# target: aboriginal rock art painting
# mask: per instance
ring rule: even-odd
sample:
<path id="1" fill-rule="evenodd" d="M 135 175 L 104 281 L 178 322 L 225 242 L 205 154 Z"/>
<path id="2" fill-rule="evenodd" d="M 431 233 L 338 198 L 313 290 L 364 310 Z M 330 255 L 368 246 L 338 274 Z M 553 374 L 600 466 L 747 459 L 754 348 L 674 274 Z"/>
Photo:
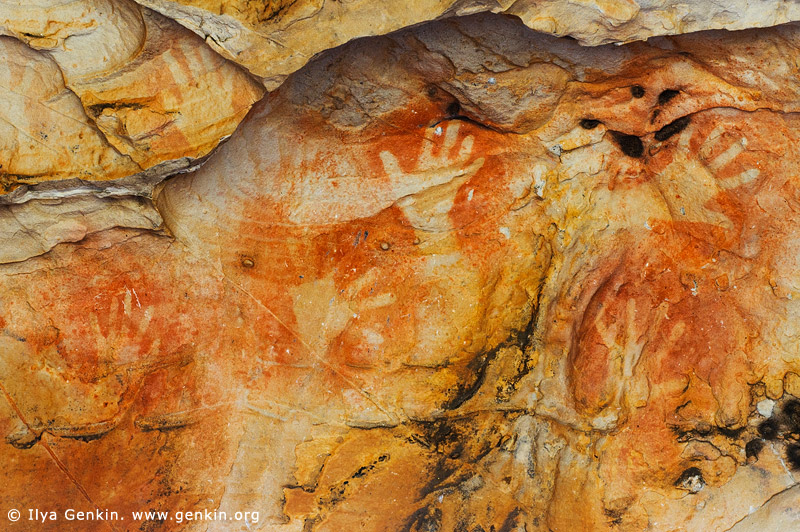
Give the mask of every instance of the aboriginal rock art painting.
<path id="1" fill-rule="evenodd" d="M 387 37 L 354 42 L 320 56 L 256 105 L 234 135 L 198 170 L 166 180 L 147 207 L 159 228 L 113 227 L 55 245 L 44 254 L 1 267 L 0 302 L 3 460 L 62 505 L 108 508 L 258 509 L 262 519 L 240 529 L 318 531 L 362 530 L 454 531 L 575 530 L 575 522 L 599 530 L 668 530 L 691 526 L 693 518 L 729 527 L 749 510 L 720 503 L 726 492 L 750 493 L 759 505 L 794 482 L 790 420 L 800 367 L 796 302 L 799 296 L 797 160 L 799 86 L 793 66 L 765 68 L 754 41 L 797 47 L 800 39 L 797 26 L 726 35 L 715 33 L 594 49 L 533 33 L 511 19 L 479 16 L 436 22 Z M 784 419 L 771 430 L 753 405 L 772 400 Z M 35 501 L 27 486 L 14 482 L 1 498 Z M 754 65 L 747 76 L 723 61 L 730 56 Z M 178 524 L 148 522 L 140 530 L 178 530 Z M 128 524 L 94 524 L 85 530 L 128 530 Z M 205 523 L 191 530 L 230 530 L 232 525 Z"/>

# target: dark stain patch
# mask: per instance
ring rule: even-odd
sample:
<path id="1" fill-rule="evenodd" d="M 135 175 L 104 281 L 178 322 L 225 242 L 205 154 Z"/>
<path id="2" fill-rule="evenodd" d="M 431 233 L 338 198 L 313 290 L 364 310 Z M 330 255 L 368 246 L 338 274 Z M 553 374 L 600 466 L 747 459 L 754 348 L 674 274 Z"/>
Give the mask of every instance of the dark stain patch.
<path id="1" fill-rule="evenodd" d="M 521 511 L 519 508 L 515 508 L 507 517 L 497 532 L 512 532 L 512 530 L 517 530 L 518 522 L 518 518 L 520 515 Z"/>
<path id="2" fill-rule="evenodd" d="M 165 432 L 180 429 L 193 424 L 198 421 L 186 412 L 171 413 L 137 418 L 134 422 L 134 426 L 138 429 L 144 432 L 156 431 Z"/>
<path id="3" fill-rule="evenodd" d="M 540 303 L 541 297 L 541 290 L 537 293 L 535 302 L 532 305 L 530 317 L 525 327 L 521 329 L 508 340 L 515 343 L 519 347 L 522 357 L 518 363 L 515 373 L 508 379 L 497 383 L 497 399 L 502 402 L 509 401 L 516 390 L 519 383 L 529 372 L 533 370 L 533 362 L 528 348 L 533 338 L 536 325 L 541 307 Z M 548 263 L 551 258 L 547 258 Z"/>
<path id="4" fill-rule="evenodd" d="M 443 420 L 416 422 L 417 432 L 409 437 L 408 442 L 423 447 L 426 451 L 437 454 L 435 461 L 427 468 L 425 485 L 419 489 L 419 498 L 423 499 L 432 493 L 455 488 L 463 489 L 466 483 L 476 476 L 463 464 L 480 462 L 491 450 L 500 447 L 504 442 L 500 425 L 487 426 L 486 430 L 477 435 L 469 417 L 461 420 Z M 480 482 L 478 477 L 475 481 Z"/>
<path id="5" fill-rule="evenodd" d="M 679 91 L 672 89 L 668 89 L 661 92 L 658 97 L 658 105 L 665 105 L 677 96 L 679 95 Z"/>
<path id="6" fill-rule="evenodd" d="M 433 508 L 426 506 L 415 511 L 406 522 L 400 532 L 438 532 L 441 530 L 442 518 L 442 511 L 438 508 Z"/>
<path id="7" fill-rule="evenodd" d="M 357 247 L 362 240 L 362 232 L 360 231 L 359 231 L 356 236 L 354 243 L 354 247 Z M 367 230 L 363 230 L 363 242 L 367 242 L 366 241 L 368 237 L 369 233 Z"/>
<path id="8" fill-rule="evenodd" d="M 696 467 L 690 467 L 683 471 L 675 483 L 676 487 L 695 493 L 699 492 L 706 485 L 701 471 Z"/>
<path id="9" fill-rule="evenodd" d="M 608 519 L 609 525 L 614 526 L 619 526 L 622 522 L 622 516 L 624 511 L 620 509 L 608 509 L 604 509 L 604 513 L 607 519 Z"/>
<path id="10" fill-rule="evenodd" d="M 22 450 L 31 448 L 38 442 L 40 441 L 42 435 L 42 431 L 36 431 L 25 429 L 19 432 L 6 436 L 6 442 L 16 448 Z"/>
<path id="11" fill-rule="evenodd" d="M 583 119 L 580 121 L 580 125 L 583 129 L 590 130 L 596 128 L 600 123 L 600 121 L 595 119 Z"/>
<path id="12" fill-rule="evenodd" d="M 735 428 L 721 427 L 717 428 L 718 433 L 726 437 L 734 440 L 738 440 L 745 429 L 745 427 Z"/>
<path id="13" fill-rule="evenodd" d="M 644 154 L 644 146 L 640 138 L 634 135 L 630 135 L 615 131 L 611 131 L 613 139 L 624 154 L 630 157 L 639 158 Z"/>
<path id="14" fill-rule="evenodd" d="M 444 449 L 459 443 L 460 436 L 453 426 L 445 420 L 436 420 L 434 421 L 421 422 L 422 433 L 416 441 L 428 449 L 431 449 L 439 453 L 443 453 Z"/>
<path id="15" fill-rule="evenodd" d="M 351 476 L 352 479 L 361 478 L 374 471 L 379 464 L 389 459 L 389 455 L 385 454 L 380 456 L 369 464 L 361 467 L 354 473 Z"/>
<path id="16" fill-rule="evenodd" d="M 28 180 L 40 178 L 46 176 L 46 174 L 23 174 L 7 173 L 3 175 L 4 178 L 18 180 Z"/>
<path id="17" fill-rule="evenodd" d="M 655 109 L 652 114 L 651 116 L 650 123 L 653 125 L 660 114 L 661 111 L 659 109 Z"/>
<path id="18" fill-rule="evenodd" d="M 639 85 L 635 85 L 630 88 L 631 94 L 634 98 L 640 99 L 640 98 L 644 97 L 645 93 L 645 89 L 641 86 Z"/>
<path id="19" fill-rule="evenodd" d="M 680 483 L 689 479 L 693 477 L 702 476 L 701 471 L 696 467 L 691 467 L 683 471 L 677 482 Z"/>
<path id="20" fill-rule="evenodd" d="M 386 461 L 390 458 L 388 454 L 383 454 L 365 466 L 361 467 L 357 470 L 347 479 L 334 485 L 330 486 L 327 493 L 318 499 L 319 505 L 328 509 L 332 509 L 347 498 L 353 487 L 359 485 L 360 479 L 365 477 L 376 469 L 379 464 Z"/>
<path id="21" fill-rule="evenodd" d="M 777 422 L 773 419 L 768 419 L 759 424 L 757 429 L 759 434 L 765 439 L 769 440 L 773 440 L 777 439 L 779 431 L 779 427 Z"/>
<path id="22" fill-rule="evenodd" d="M 791 432 L 800 432 L 800 401 L 793 399 L 786 402 L 782 408 L 782 412 L 786 419 L 786 421 L 789 426 Z"/>
<path id="23" fill-rule="evenodd" d="M 537 302 L 532 311 L 530 319 L 524 328 L 512 331 L 506 339 L 496 347 L 475 357 L 466 367 L 476 375 L 474 382 L 460 385 L 454 396 L 443 406 L 447 409 L 456 409 L 462 405 L 477 392 L 484 383 L 488 366 L 496 357 L 502 349 L 517 346 L 521 352 L 525 353 L 532 339 L 539 308 L 538 298 L 540 293 L 537 297 Z M 521 373 L 518 380 L 525 374 Z"/>
<path id="24" fill-rule="evenodd" d="M 792 443 L 786 447 L 786 458 L 790 465 L 793 471 L 800 470 L 800 444 L 796 443 Z"/>
<path id="25" fill-rule="evenodd" d="M 309 518 L 304 521 L 303 532 L 314 532 L 319 524 L 323 518 L 319 515 Z"/>
<path id="26" fill-rule="evenodd" d="M 472 528 L 470 528 L 471 525 L 462 517 L 460 521 L 458 522 L 452 532 L 487 532 L 480 524 L 476 525 Z"/>
<path id="27" fill-rule="evenodd" d="M 459 468 L 459 464 L 451 460 L 444 458 L 440 458 L 430 472 L 431 476 L 429 481 L 420 490 L 419 494 L 420 498 L 424 498 L 436 491 L 456 487 L 469 478 L 462 475 L 458 475 L 454 477 Z"/>
<path id="28" fill-rule="evenodd" d="M 94 118 L 100 117 L 104 110 L 108 109 L 113 111 L 126 109 L 135 110 L 141 109 L 145 106 L 139 103 L 129 102 L 107 102 L 90 105 L 87 109 L 88 114 Z"/>
<path id="29" fill-rule="evenodd" d="M 283 15 L 295 4 L 297 0 L 281 0 L 275 1 L 261 2 L 255 5 L 259 6 L 254 9 L 257 18 L 260 23 L 264 23 L 278 19 L 283 18 Z"/>
<path id="30" fill-rule="evenodd" d="M 450 400 L 445 403 L 444 408 L 450 410 L 458 409 L 461 406 L 475 394 L 482 385 L 486 376 L 486 371 L 490 363 L 497 355 L 503 345 L 496 348 L 475 357 L 467 364 L 467 368 L 475 377 L 474 381 L 470 383 L 466 383 L 459 386 Z"/>
<path id="31" fill-rule="evenodd" d="M 62 436 L 65 438 L 77 440 L 87 443 L 93 441 L 98 440 L 103 437 L 105 433 L 100 434 L 80 435 L 70 435 Z"/>
<path id="32" fill-rule="evenodd" d="M 666 125 L 657 131 L 654 136 L 655 140 L 662 142 L 681 132 L 690 124 L 691 120 L 690 116 L 684 116 Z"/>
<path id="33" fill-rule="evenodd" d="M 745 455 L 748 460 L 752 459 L 757 460 L 761 451 L 762 451 L 765 444 L 764 440 L 759 438 L 751 440 L 745 445 Z"/>
<path id="34" fill-rule="evenodd" d="M 18 342 L 22 342 L 23 343 L 27 342 L 27 338 L 14 333 L 14 332 L 7 328 L 3 328 L 0 332 L 4 335 L 9 337 Z"/>
<path id="35" fill-rule="evenodd" d="M 461 107 L 459 101 L 452 101 L 448 106 L 446 110 L 446 114 L 450 117 L 457 116 L 461 114 Z"/>

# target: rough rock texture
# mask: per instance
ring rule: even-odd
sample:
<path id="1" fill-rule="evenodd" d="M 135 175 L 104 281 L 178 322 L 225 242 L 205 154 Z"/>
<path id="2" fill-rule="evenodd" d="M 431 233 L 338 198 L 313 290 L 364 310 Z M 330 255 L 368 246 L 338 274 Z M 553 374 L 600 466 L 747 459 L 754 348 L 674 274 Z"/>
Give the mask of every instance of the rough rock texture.
<path id="1" fill-rule="evenodd" d="M 0 184 L 6 191 L 20 184 L 62 179 L 106 180 L 125 177 L 163 163 L 171 171 L 209 153 L 221 139 L 229 135 L 264 90 L 250 76 L 212 51 L 198 37 L 174 22 L 126 0 L 85 0 L 66 2 L 48 2 L 33 6 L 26 2 L 0 2 L 0 33 L 18 38 L 0 38 L 0 96 L 5 104 L 0 109 Z M 186 158 L 182 165 L 168 164 L 173 160 Z"/>
<path id="2" fill-rule="evenodd" d="M 59 512 L 58 520 L 35 526 L 37 530 L 107 530 L 420 531 L 773 530 L 796 528 L 800 445 L 800 284 L 797 165 L 800 158 L 800 24 L 735 32 L 715 31 L 595 48 L 535 32 L 513 17 L 485 13 L 433 22 L 384 36 L 358 40 L 319 55 L 255 105 L 233 135 L 198 170 L 168 179 L 149 197 L 81 190 L 0 207 L 0 431 L 6 442 L 0 446 L 0 521 L 11 508 L 22 509 L 24 519 L 3 529 L 31 530 L 28 508 Z M 178 522 L 174 512 L 258 512 L 246 520 Z M 63 510 L 115 510 L 123 521 L 65 523 Z M 3 39 L 7 48 L 41 63 L 37 73 L 61 65 L 61 48 L 49 58 Z M 132 519 L 141 509 L 173 511 L 167 518 Z M 229 64 L 234 80 L 245 74 Z"/>
<path id="3" fill-rule="evenodd" d="M 174 19 L 203 37 L 209 45 L 226 57 L 246 67 L 254 74 L 261 77 L 268 88 L 273 89 L 316 54 L 358 37 L 386 34 L 404 27 L 435 19 L 484 12 L 503 13 L 517 17 L 532 29 L 560 36 L 570 36 L 587 45 L 642 40 L 652 36 L 677 34 L 709 29 L 739 29 L 768 26 L 800 20 L 800 4 L 793 2 L 741 0 L 676 2 L 660 0 L 406 0 L 401 2 L 366 0 L 266 0 L 255 2 L 247 0 L 135 0 Z"/>

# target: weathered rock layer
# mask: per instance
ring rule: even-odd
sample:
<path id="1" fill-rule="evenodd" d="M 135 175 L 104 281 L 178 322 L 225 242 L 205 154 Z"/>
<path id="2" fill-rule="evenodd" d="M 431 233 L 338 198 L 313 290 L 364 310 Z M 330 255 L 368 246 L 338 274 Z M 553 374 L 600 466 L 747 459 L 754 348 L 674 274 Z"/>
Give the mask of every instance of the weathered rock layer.
<path id="1" fill-rule="evenodd" d="M 151 5 L 168 15 L 190 14 L 217 48 L 266 80 L 288 79 L 260 101 L 202 167 L 161 183 L 152 198 L 119 192 L 59 193 L 0 208 L 0 393 L 4 508 L 109 508 L 126 519 L 110 523 L 81 523 L 81 530 L 457 531 L 522 530 L 763 530 L 796 527 L 800 446 L 800 265 L 797 260 L 800 24 L 734 32 L 712 31 L 598 48 L 536 32 L 531 5 L 437 4 L 435 16 L 490 9 L 520 16 L 481 13 L 436 21 L 309 55 L 366 32 L 325 26 L 356 16 L 337 3 L 247 6 L 160 2 Z M 102 75 L 63 34 L 83 19 L 65 10 L 64 29 L 38 28 L 11 8 L 5 26 L 31 46 L 2 37 L 12 58 L 1 66 L 39 91 L 7 110 L 14 135 L 59 123 L 53 146 L 87 138 L 68 160 L 110 180 L 183 157 L 205 156 L 262 94 L 252 77 L 164 17 L 126 3 L 107 16 L 140 21 L 142 29 L 115 40 Z M 556 2 L 537 7 L 539 20 L 547 14 L 585 43 L 635 39 L 665 32 L 665 8 L 629 2 Z M 276 24 L 297 33 L 317 17 L 325 37 L 268 72 L 263 48 L 217 37 L 231 19 L 257 33 Z M 175 518 L 132 520 L 132 511 L 259 512 L 256 520 L 179 522 Z M 744 5 L 728 17 L 754 26 L 793 19 L 791 4 L 749 19 Z M 7 163 L 30 169 L 44 162 L 18 142 Z M 599 25 L 572 26 L 563 6 L 598 14 Z M 679 30 L 727 24 L 721 13 L 706 12 Z M 410 10 L 371 32 L 398 28 L 427 10 Z M 80 176 L 68 167 L 41 171 L 49 179 Z M 179 75 L 173 68 L 178 49 L 187 59 Z M 63 521 L 40 526 L 64 531 Z"/>

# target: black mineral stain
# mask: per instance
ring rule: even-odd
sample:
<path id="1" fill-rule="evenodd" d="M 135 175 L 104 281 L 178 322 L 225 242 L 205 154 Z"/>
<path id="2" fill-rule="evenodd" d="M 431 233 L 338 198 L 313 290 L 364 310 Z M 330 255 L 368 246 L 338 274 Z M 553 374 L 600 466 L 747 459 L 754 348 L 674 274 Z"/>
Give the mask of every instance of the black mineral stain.
<path id="1" fill-rule="evenodd" d="M 468 363 L 467 367 L 471 374 L 475 375 L 475 379 L 471 382 L 464 382 L 457 386 L 452 396 L 444 405 L 444 409 L 453 410 L 458 408 L 475 395 L 484 382 L 487 369 L 490 363 L 496 356 L 502 346 L 501 346 L 477 356 Z"/>
<path id="2" fill-rule="evenodd" d="M 389 454 L 384 454 L 380 456 L 380 457 L 368 464 L 359 468 L 356 472 L 351 475 L 351 479 L 363 478 L 375 470 L 378 464 L 385 461 L 389 459 Z"/>
<path id="3" fill-rule="evenodd" d="M 768 419 L 759 424 L 758 429 L 759 434 L 764 438 L 768 440 L 772 440 L 777 439 L 779 430 L 778 423 L 772 419 Z"/>
<path id="4" fill-rule="evenodd" d="M 18 449 L 28 449 L 40 441 L 42 433 L 36 433 L 29 431 L 25 431 L 24 433 L 20 433 L 13 435 L 11 435 L 6 438 L 6 442 Z"/>
<path id="5" fill-rule="evenodd" d="M 640 138 L 634 135 L 628 135 L 620 132 L 612 131 L 611 133 L 615 141 L 623 153 L 629 157 L 638 158 L 642 156 L 644 152 L 644 146 Z"/>
<path id="6" fill-rule="evenodd" d="M 653 124 L 654 124 L 661 111 L 659 109 L 655 109 L 652 114 L 651 116 L 650 123 Z"/>
<path id="7" fill-rule="evenodd" d="M 666 125 L 657 131 L 654 136 L 656 140 L 662 142 L 681 132 L 690 124 L 691 120 L 690 116 L 684 116 Z"/>
<path id="8" fill-rule="evenodd" d="M 107 102 L 105 103 L 100 103 L 88 106 L 87 109 L 90 115 L 96 118 L 106 110 L 116 111 L 119 110 L 138 110 L 143 108 L 143 104 L 126 102 Z"/>
<path id="9" fill-rule="evenodd" d="M 731 439 L 738 440 L 740 436 L 744 430 L 744 427 L 737 428 L 719 427 L 717 429 L 719 433 L 726 437 Z"/>
<path id="10" fill-rule="evenodd" d="M 641 86 L 639 85 L 635 85 L 631 87 L 631 93 L 633 97 L 638 99 L 644 97 L 645 93 L 645 89 Z"/>
<path id="11" fill-rule="evenodd" d="M 621 509 L 605 509 L 604 513 L 607 518 L 610 525 L 615 526 L 619 526 L 622 522 L 622 517 L 625 511 Z"/>
<path id="12" fill-rule="evenodd" d="M 765 444 L 764 440 L 756 438 L 750 441 L 745 445 L 745 453 L 747 459 L 753 458 L 758 459 L 760 452 L 762 451 Z"/>
<path id="13" fill-rule="evenodd" d="M 442 516 L 443 516 L 441 509 L 437 508 L 423 507 L 413 513 L 400 532 L 439 532 L 441 529 Z"/>
<path id="14" fill-rule="evenodd" d="M 596 128 L 600 123 L 600 121 L 595 119 L 582 119 L 580 122 L 580 126 L 584 129 L 590 130 Z"/>
<path id="15" fill-rule="evenodd" d="M 459 463 L 452 460 L 442 457 L 437 462 L 429 471 L 430 477 L 428 481 L 420 490 L 420 496 L 424 497 L 434 492 L 456 488 L 460 484 L 469 479 L 469 477 L 463 473 L 459 475 Z"/>
<path id="16" fill-rule="evenodd" d="M 67 435 L 62 437 L 70 439 L 78 440 L 87 443 L 93 441 L 98 440 L 107 434 L 107 432 L 100 433 L 83 435 Z"/>
<path id="17" fill-rule="evenodd" d="M 663 105 L 667 103 L 677 96 L 679 95 L 679 91 L 672 89 L 668 89 L 661 92 L 658 97 L 658 105 Z"/>
<path id="18" fill-rule="evenodd" d="M 788 424 L 790 432 L 796 433 L 800 432 L 800 401 L 794 399 L 786 402 L 782 409 L 782 412 L 785 417 Z"/>
<path id="19" fill-rule="evenodd" d="M 512 530 L 519 530 L 518 526 L 519 522 L 518 518 L 522 512 L 519 508 L 515 508 L 506 518 L 501 526 L 498 530 L 498 532 L 512 532 Z"/>
<path id="20" fill-rule="evenodd" d="M 793 470 L 800 470 L 800 444 L 794 443 L 787 446 L 786 451 L 786 458 L 790 465 Z"/>

